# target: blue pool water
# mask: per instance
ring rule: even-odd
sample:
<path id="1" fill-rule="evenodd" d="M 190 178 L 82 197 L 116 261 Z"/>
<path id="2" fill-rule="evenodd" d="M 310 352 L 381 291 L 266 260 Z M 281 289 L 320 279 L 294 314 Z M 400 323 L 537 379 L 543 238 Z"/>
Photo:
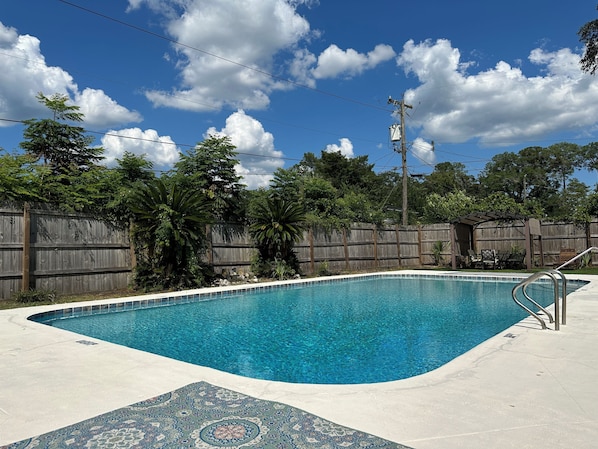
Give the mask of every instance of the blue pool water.
<path id="1" fill-rule="evenodd" d="M 109 313 L 98 313 L 71 318 L 43 320 L 46 324 L 122 345 L 200 365 L 253 378 L 301 383 L 336 384 L 372 383 L 401 379 L 424 373 L 437 368 L 526 317 L 525 313 L 512 302 L 511 291 L 516 281 L 462 280 L 451 278 L 407 278 L 393 276 L 356 279 L 291 288 L 262 290 L 189 303 Z M 533 286 L 532 296 L 545 306 L 553 301 L 551 284 Z"/>

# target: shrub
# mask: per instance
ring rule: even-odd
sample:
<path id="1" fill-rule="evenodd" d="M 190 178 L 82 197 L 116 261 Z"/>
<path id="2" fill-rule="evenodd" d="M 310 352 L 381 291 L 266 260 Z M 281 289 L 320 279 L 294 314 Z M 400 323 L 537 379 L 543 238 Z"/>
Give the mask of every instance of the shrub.
<path id="1" fill-rule="evenodd" d="M 272 276 L 276 279 L 281 280 L 288 279 L 294 276 L 296 272 L 285 260 L 279 259 L 275 259 L 272 268 Z"/>
<path id="2" fill-rule="evenodd" d="M 434 265 L 438 266 L 443 262 L 443 258 L 442 253 L 444 251 L 445 247 L 445 242 L 439 241 L 435 241 L 432 248 L 432 256 L 434 260 Z"/>
<path id="3" fill-rule="evenodd" d="M 20 291 L 14 294 L 13 297 L 14 300 L 19 303 L 53 303 L 56 301 L 57 295 L 55 290 L 37 289 L 31 289 L 26 291 Z"/>

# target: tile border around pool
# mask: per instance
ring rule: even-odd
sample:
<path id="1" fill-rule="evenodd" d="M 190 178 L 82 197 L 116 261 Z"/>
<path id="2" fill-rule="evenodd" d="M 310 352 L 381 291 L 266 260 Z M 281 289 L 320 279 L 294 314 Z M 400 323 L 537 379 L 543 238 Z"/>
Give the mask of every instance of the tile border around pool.
<path id="1" fill-rule="evenodd" d="M 440 273 L 394 272 L 379 272 L 351 275 L 343 275 L 286 281 L 277 281 L 260 284 L 246 284 L 223 287 L 211 287 L 195 290 L 189 290 L 168 294 L 158 294 L 141 296 L 134 299 L 115 298 L 99 304 L 79 305 L 70 307 L 66 305 L 60 308 L 33 314 L 27 317 L 28 320 L 44 324 L 52 320 L 107 313 L 136 310 L 149 308 L 191 303 L 238 296 L 243 293 L 265 291 L 275 289 L 290 289 L 319 284 L 328 284 L 341 282 L 351 279 L 363 279 L 367 280 L 381 278 L 430 279 L 441 278 L 449 280 L 474 280 L 518 282 L 524 279 L 529 275 L 517 275 L 496 273 L 492 275 L 468 274 L 449 272 Z"/>

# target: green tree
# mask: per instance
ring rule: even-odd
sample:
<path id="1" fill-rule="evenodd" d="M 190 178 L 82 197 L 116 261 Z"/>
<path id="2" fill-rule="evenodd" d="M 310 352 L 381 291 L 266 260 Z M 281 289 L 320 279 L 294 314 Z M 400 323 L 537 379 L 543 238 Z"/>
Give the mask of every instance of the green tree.
<path id="1" fill-rule="evenodd" d="M 424 214 L 423 218 L 426 223 L 442 223 L 451 222 L 460 217 L 476 211 L 475 202 L 475 198 L 468 196 L 464 191 L 455 191 L 442 195 L 434 193 L 427 196 L 424 208 Z"/>
<path id="2" fill-rule="evenodd" d="M 117 166 L 111 172 L 110 186 L 106 187 L 110 193 L 109 200 L 106 206 L 106 213 L 112 218 L 119 221 L 129 221 L 133 216 L 130 206 L 134 206 L 133 202 L 133 198 L 136 192 L 155 179 L 152 162 L 147 159 L 145 155 L 136 155 L 130 152 L 125 151 L 120 159 L 116 158 Z"/>
<path id="3" fill-rule="evenodd" d="M 54 174 L 68 174 L 74 169 L 78 171 L 83 171 L 89 168 L 102 159 L 103 148 L 90 148 L 94 138 L 86 135 L 83 127 L 71 125 L 65 122 L 82 122 L 84 117 L 79 111 L 79 106 L 67 105 L 68 97 L 64 95 L 56 94 L 48 98 L 39 92 L 37 99 L 53 113 L 53 119 L 32 119 L 24 121 L 26 127 L 23 134 L 25 140 L 20 145 L 27 153 L 49 166 Z"/>
<path id="4" fill-rule="evenodd" d="M 395 190 L 394 178 L 388 174 L 378 175 L 373 170 L 373 164 L 369 164 L 366 156 L 348 158 L 340 153 L 323 151 L 320 159 L 312 153 L 305 153 L 301 162 L 287 170 L 278 169 L 271 183 L 271 192 L 289 201 L 295 201 L 303 204 L 308 223 L 327 232 L 333 229 L 347 228 L 354 221 L 381 223 L 389 211 L 394 214 L 393 205 L 395 198 L 388 194 Z"/>
<path id="5" fill-rule="evenodd" d="M 592 219 L 592 217 L 598 217 L 598 192 L 593 192 L 588 195 L 582 200 L 578 203 L 572 216 L 573 221 L 581 225 L 588 226 Z"/>
<path id="6" fill-rule="evenodd" d="M 583 167 L 584 167 L 590 170 L 598 171 L 598 142 L 592 142 L 583 146 L 580 151 L 583 163 Z"/>
<path id="7" fill-rule="evenodd" d="M 479 177 L 479 181 L 483 195 L 487 195 L 497 192 L 504 193 L 518 202 L 523 202 L 526 197 L 527 191 L 527 168 L 523 166 L 521 158 L 518 154 L 511 152 L 504 152 L 494 156 L 481 173 Z"/>
<path id="8" fill-rule="evenodd" d="M 407 179 L 408 185 L 408 223 L 419 223 L 423 218 L 427 195 L 424 183 L 417 178 L 410 178 Z M 397 211 L 401 211 L 402 207 L 402 200 L 401 203 L 397 203 Z M 393 220 L 399 223 L 399 219 L 398 217 Z M 401 187 L 401 193 L 402 191 L 402 185 Z M 388 218 L 393 219 L 390 216 Z"/>
<path id="9" fill-rule="evenodd" d="M 582 147 L 572 143 L 563 142 L 552 145 L 545 149 L 548 162 L 547 170 L 550 175 L 563 191 L 567 191 L 567 182 L 574 173 L 576 169 L 581 168 L 584 164 Z"/>
<path id="10" fill-rule="evenodd" d="M 43 195 L 43 184 L 42 180 L 48 175 L 49 170 L 35 164 L 35 158 L 29 155 L 18 155 L 2 154 L 0 157 L 0 204 L 5 203 L 11 203 L 20 205 L 26 202 L 44 202 L 45 198 Z"/>
<path id="11" fill-rule="evenodd" d="M 270 196 L 263 202 L 258 203 L 250 218 L 249 231 L 257 246 L 259 253 L 261 264 L 266 266 L 274 264 L 278 261 L 284 261 L 286 265 L 295 270 L 298 270 L 298 262 L 293 251 L 294 244 L 301 239 L 305 228 L 305 216 L 302 206 L 296 203 L 286 201 L 280 197 Z"/>
<path id="12" fill-rule="evenodd" d="M 371 189 L 376 179 L 376 175 L 373 169 L 374 165 L 368 162 L 368 156 L 361 156 L 352 158 L 348 158 L 339 152 L 335 151 L 331 152 L 322 151 L 321 157 L 316 163 L 315 175 L 320 177 L 330 182 L 342 195 L 349 191 L 354 192 L 363 192 L 367 194 Z"/>
<path id="13" fill-rule="evenodd" d="M 424 183 L 424 187 L 428 193 L 433 193 L 444 194 L 453 191 L 463 191 L 469 194 L 475 194 L 475 178 L 467 174 L 464 163 L 441 162 L 435 165 L 434 170 L 431 174 L 425 177 Z"/>
<path id="14" fill-rule="evenodd" d="M 370 201 L 364 193 L 357 193 L 349 192 L 337 200 L 337 208 L 339 217 L 341 221 L 349 224 L 352 223 L 367 223 L 382 224 L 384 217 L 383 211 Z"/>
<path id="15" fill-rule="evenodd" d="M 516 202 L 513 198 L 506 194 L 501 192 L 495 192 L 482 198 L 475 204 L 474 208 L 480 212 L 501 212 L 506 214 L 523 215 L 521 216 L 529 215 L 528 211 L 523 203 Z"/>
<path id="16" fill-rule="evenodd" d="M 558 206 L 559 196 L 559 188 L 563 180 L 567 181 L 569 174 L 569 168 L 560 167 L 557 161 L 562 159 L 563 147 L 551 150 L 536 146 L 524 148 L 516 154 L 509 152 L 495 155 L 484 169 L 479 178 L 482 194 L 486 196 L 496 192 L 501 192 L 510 196 L 518 203 L 526 204 L 531 201 L 542 208 L 544 216 L 552 216 Z"/>
<path id="17" fill-rule="evenodd" d="M 180 154 L 180 160 L 176 163 L 173 176 L 174 180 L 181 188 L 194 190 L 203 193 L 209 203 L 215 221 L 229 224 L 240 223 L 243 218 L 240 212 L 245 209 L 240 208 L 244 187 L 240 182 L 241 177 L 237 173 L 235 167 L 239 162 L 236 157 L 235 147 L 229 137 L 211 136 L 198 144 L 186 154 Z"/>
<path id="18" fill-rule="evenodd" d="M 174 183 L 166 184 L 161 178 L 149 182 L 133 196 L 134 234 L 138 259 L 138 268 L 136 276 L 137 285 L 148 289 L 163 288 L 175 288 L 192 287 L 202 285 L 204 279 L 199 258 L 205 244 L 205 227 L 210 221 L 209 204 L 204 195 L 198 192 L 182 188 Z"/>
<path id="19" fill-rule="evenodd" d="M 93 166 L 84 171 L 79 171 L 75 169 L 60 176 L 50 178 L 56 178 L 51 187 L 52 195 L 57 201 L 61 208 L 69 211 L 84 212 L 95 216 L 102 219 L 108 219 L 113 218 L 108 215 L 107 206 L 113 197 L 118 186 L 114 184 L 113 180 L 112 171 L 102 166 Z"/>
<path id="20" fill-rule="evenodd" d="M 330 181 L 319 177 L 311 177 L 304 180 L 303 193 L 303 205 L 308 223 L 313 226 L 320 227 L 326 230 L 346 228 L 350 223 L 342 220 L 338 212 L 338 202 L 339 194 L 337 190 Z"/>
<path id="21" fill-rule="evenodd" d="M 300 167 L 297 165 L 287 169 L 278 168 L 274 173 L 273 178 L 270 183 L 270 190 L 277 196 L 287 201 L 301 202 L 302 200 L 304 179 L 305 175 L 301 173 Z"/>
<path id="22" fill-rule="evenodd" d="M 401 175 L 394 170 L 380 172 L 378 175 L 381 185 L 379 192 L 377 192 L 377 201 L 374 203 L 384 219 L 398 223 L 401 221 L 402 196 L 402 180 Z M 411 189 L 408 189 L 409 198 L 408 198 L 410 207 L 413 205 L 411 201 L 413 196 Z M 418 202 L 421 202 L 424 195 L 416 195 Z M 409 180 L 408 188 L 411 186 L 411 180 Z"/>
<path id="23" fill-rule="evenodd" d="M 64 210 L 91 212 L 97 214 L 103 211 L 103 207 L 107 202 L 108 171 L 95 164 L 102 159 L 103 148 L 90 146 L 94 139 L 86 135 L 82 127 L 69 124 L 83 121 L 83 114 L 79 112 L 79 107 L 67 104 L 68 96 L 57 94 L 47 97 L 40 93 L 36 98 L 53 113 L 50 119 L 33 119 L 24 121 L 26 126 L 23 135 L 25 139 L 20 145 L 33 160 L 45 169 L 37 172 L 42 176 L 39 181 L 40 189 L 37 195 L 47 202 L 57 205 Z"/>
<path id="24" fill-rule="evenodd" d="M 147 155 L 137 155 L 131 152 L 125 151 L 120 159 L 116 159 L 118 165 L 114 169 L 116 173 L 118 173 L 120 181 L 129 185 L 132 185 L 139 182 L 145 183 L 153 180 L 155 177 L 153 170 L 153 163 L 147 159 Z"/>
<path id="25" fill-rule="evenodd" d="M 593 75 L 594 75 L 598 67 L 598 19 L 595 19 L 584 24 L 578 31 L 579 40 L 585 45 L 585 50 L 580 62 L 582 70 Z"/>
<path id="26" fill-rule="evenodd" d="M 574 178 L 569 181 L 569 185 L 565 191 L 560 192 L 560 197 L 557 208 L 555 210 L 551 218 L 559 220 L 570 220 L 575 213 L 579 205 L 583 204 L 589 193 L 589 187 L 585 184 Z"/>
<path id="27" fill-rule="evenodd" d="M 543 210 L 544 216 L 553 217 L 559 206 L 560 195 L 559 191 L 561 179 L 556 173 L 550 152 L 546 149 L 541 147 L 528 147 L 523 149 L 519 153 L 522 170 L 525 175 L 525 184 L 527 191 L 524 200 L 530 200 L 537 201 Z"/>

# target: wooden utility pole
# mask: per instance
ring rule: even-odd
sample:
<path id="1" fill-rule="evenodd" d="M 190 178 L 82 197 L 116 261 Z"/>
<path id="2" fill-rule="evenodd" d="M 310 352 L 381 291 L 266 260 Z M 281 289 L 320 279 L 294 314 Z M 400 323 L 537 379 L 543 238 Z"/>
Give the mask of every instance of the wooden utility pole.
<path id="1" fill-rule="evenodd" d="M 405 125 L 405 112 L 406 108 L 412 109 L 412 106 L 404 103 L 404 97 L 399 100 L 395 100 L 390 97 L 389 96 L 388 103 L 394 105 L 398 110 L 400 121 L 400 138 L 401 144 L 402 166 L 402 224 L 407 227 L 408 223 L 408 183 L 407 160 L 406 134 Z"/>

